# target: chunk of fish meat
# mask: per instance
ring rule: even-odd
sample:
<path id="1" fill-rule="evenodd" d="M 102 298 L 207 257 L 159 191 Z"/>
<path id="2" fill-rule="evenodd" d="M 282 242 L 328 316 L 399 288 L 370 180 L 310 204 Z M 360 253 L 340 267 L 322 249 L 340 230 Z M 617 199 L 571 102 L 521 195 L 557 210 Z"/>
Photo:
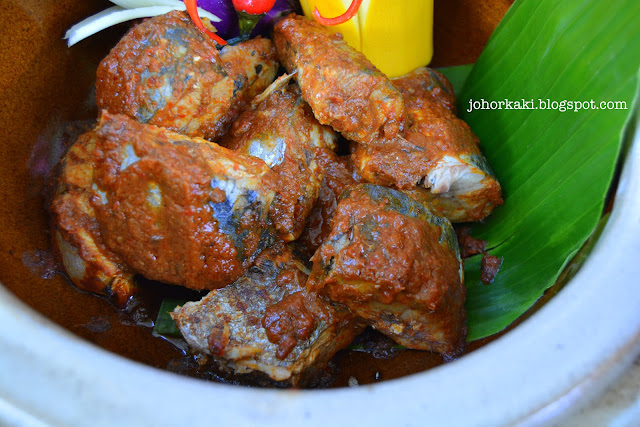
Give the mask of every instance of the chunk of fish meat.
<path id="1" fill-rule="evenodd" d="M 455 222 L 479 221 L 491 213 L 495 207 L 502 204 L 501 187 L 479 147 L 479 141 L 467 124 L 454 115 L 453 89 L 447 79 L 436 71 L 423 67 L 392 82 L 402 92 L 407 110 L 408 126 L 403 135 L 383 145 L 358 145 L 352 158 L 365 180 L 376 184 L 406 189 L 418 186 L 430 189 L 431 206 L 442 215 Z"/>
<path id="2" fill-rule="evenodd" d="M 310 105 L 319 122 L 332 127 L 349 139 L 361 143 L 369 144 L 395 138 L 403 128 L 405 117 L 405 112 L 401 94 L 391 83 L 389 79 L 381 72 L 361 53 L 350 47 L 339 34 L 332 33 L 315 21 L 292 14 L 282 20 L 274 27 L 273 38 L 280 60 L 290 74 L 295 72 L 303 97 Z"/>
<path id="3" fill-rule="evenodd" d="M 102 61 L 97 70 L 96 93 L 98 107 L 113 113 L 125 114 L 141 122 L 165 127 L 188 136 L 194 136 L 215 140 L 223 135 L 252 98 L 266 88 L 275 77 L 278 67 L 275 49 L 271 41 L 263 38 L 257 38 L 232 46 L 226 46 L 219 52 L 215 43 L 196 27 L 185 12 L 175 11 L 141 22 L 128 32 Z"/>
<path id="4" fill-rule="evenodd" d="M 172 316 L 183 336 L 194 352 L 210 355 L 225 369 L 239 374 L 261 372 L 276 381 L 284 381 L 294 385 L 302 385 L 339 350 L 349 345 L 355 336 L 363 330 L 363 323 L 344 307 L 336 306 L 314 293 L 308 292 L 305 287 L 308 270 L 294 258 L 286 246 L 277 246 L 263 253 L 245 275 L 231 285 L 211 292 L 200 301 L 187 303 L 175 309 Z"/>
<path id="5" fill-rule="evenodd" d="M 278 193 L 272 207 L 271 218 L 283 241 L 293 241 L 299 237 L 307 221 L 318 196 L 322 179 L 322 172 L 318 164 L 318 157 L 332 155 L 336 145 L 337 135 L 330 127 L 321 125 L 315 118 L 308 104 L 302 99 L 298 86 L 294 83 L 275 90 L 268 90 L 269 94 L 255 108 L 245 111 L 234 124 L 231 131 L 225 138 L 231 140 L 225 146 L 238 152 L 260 158 L 275 172 L 280 176 Z"/>
<path id="6" fill-rule="evenodd" d="M 434 215 L 426 205 L 400 191 L 370 184 L 360 184 L 345 191 L 331 223 L 331 233 L 313 256 L 313 268 L 307 287 L 313 291 L 324 293 L 332 300 L 345 305 L 370 325 L 402 345 L 414 349 L 435 351 L 447 358 L 455 357 L 463 352 L 466 334 L 465 295 L 462 265 L 455 233 L 449 221 L 445 218 Z"/>

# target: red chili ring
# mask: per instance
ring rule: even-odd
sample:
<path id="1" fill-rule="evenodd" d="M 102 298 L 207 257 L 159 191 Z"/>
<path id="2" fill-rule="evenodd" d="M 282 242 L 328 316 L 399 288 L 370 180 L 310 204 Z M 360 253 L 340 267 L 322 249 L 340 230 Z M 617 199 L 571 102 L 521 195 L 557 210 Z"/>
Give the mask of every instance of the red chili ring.
<path id="1" fill-rule="evenodd" d="M 184 0 L 184 3 L 189 14 L 189 15 L 196 26 L 210 37 L 220 45 L 223 46 L 227 44 L 225 40 L 224 40 L 216 34 L 205 28 L 204 24 L 202 22 L 198 12 L 197 4 L 197 0 Z"/>
<path id="2" fill-rule="evenodd" d="M 319 23 L 323 25 L 328 26 L 338 25 L 348 21 L 356 14 L 363 0 L 353 0 L 346 12 L 336 17 L 332 18 L 326 18 L 321 15 L 317 7 L 315 9 L 313 13 L 314 17 Z"/>

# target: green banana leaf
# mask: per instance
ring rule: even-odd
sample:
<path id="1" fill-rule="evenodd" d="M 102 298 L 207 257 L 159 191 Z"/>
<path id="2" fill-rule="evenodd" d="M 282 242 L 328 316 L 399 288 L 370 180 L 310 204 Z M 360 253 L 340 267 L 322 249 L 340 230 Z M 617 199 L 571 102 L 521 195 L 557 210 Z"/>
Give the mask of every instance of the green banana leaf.
<path id="1" fill-rule="evenodd" d="M 438 68 L 438 71 L 444 74 L 451 83 L 453 85 L 455 96 L 459 99 L 461 92 L 468 77 L 470 73 L 474 66 L 474 64 L 467 64 L 452 67 Z"/>
<path id="2" fill-rule="evenodd" d="M 553 285 L 565 266 L 593 232 L 603 213 L 603 207 L 614 177 L 627 127 L 637 100 L 640 64 L 640 2 L 636 0 L 605 2 L 594 0 L 520 0 L 513 4 L 468 75 L 457 101 L 461 115 L 481 140 L 481 147 L 503 187 L 505 202 L 487 221 L 474 227 L 472 235 L 487 240 L 490 254 L 503 258 L 502 267 L 493 283 L 486 285 L 480 281 L 480 257 L 472 257 L 465 262 L 469 340 L 479 339 L 501 331 L 530 308 L 546 289 Z M 540 101 L 593 101 L 599 108 L 601 101 L 622 101 L 627 108 L 567 110 L 540 109 Z M 469 111 L 470 100 L 487 102 L 505 100 L 533 101 L 534 109 L 482 109 Z M 470 67 L 444 70 L 460 86 Z"/>
<path id="3" fill-rule="evenodd" d="M 164 298 L 161 304 L 155 323 L 154 322 L 153 334 L 169 338 L 182 338 L 180 331 L 169 313 L 173 311 L 176 307 L 184 305 L 188 300 L 184 299 L 170 298 Z"/>

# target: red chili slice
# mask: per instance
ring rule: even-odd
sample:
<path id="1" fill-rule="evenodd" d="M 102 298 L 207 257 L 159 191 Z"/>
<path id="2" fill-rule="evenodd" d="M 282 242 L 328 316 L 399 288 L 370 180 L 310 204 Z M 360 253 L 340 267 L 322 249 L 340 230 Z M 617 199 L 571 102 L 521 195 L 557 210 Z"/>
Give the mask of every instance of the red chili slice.
<path id="1" fill-rule="evenodd" d="M 210 30 L 206 29 L 199 16 L 197 5 L 197 0 L 184 0 L 184 3 L 189 14 L 189 15 L 196 26 L 207 34 L 211 38 L 215 41 L 220 45 L 223 46 L 227 44 L 226 41 Z"/>
<path id="2" fill-rule="evenodd" d="M 327 26 L 339 25 L 347 21 L 355 16 L 363 0 L 353 0 L 346 12 L 343 14 L 333 18 L 326 18 L 321 15 L 319 11 L 316 7 L 313 13 L 315 19 L 321 24 Z"/>

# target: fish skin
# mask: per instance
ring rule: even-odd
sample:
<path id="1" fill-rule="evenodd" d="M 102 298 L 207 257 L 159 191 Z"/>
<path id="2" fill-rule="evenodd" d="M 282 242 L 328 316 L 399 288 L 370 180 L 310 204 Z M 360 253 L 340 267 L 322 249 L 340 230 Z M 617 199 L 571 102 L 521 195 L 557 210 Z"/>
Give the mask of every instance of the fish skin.
<path id="1" fill-rule="evenodd" d="M 316 294 L 307 292 L 305 287 L 308 271 L 302 263 L 295 259 L 287 247 L 281 245 L 264 252 L 244 276 L 225 288 L 212 291 L 200 301 L 187 303 L 181 307 L 177 307 L 171 314 L 183 336 L 194 352 L 209 355 L 225 370 L 240 374 L 250 373 L 255 371 L 262 372 L 275 381 L 284 381 L 295 386 L 302 385 L 339 350 L 346 347 L 364 327 L 361 321 L 344 307 L 332 304 Z M 309 336 L 298 340 L 285 357 L 278 357 L 282 344 L 270 341 L 264 325 L 265 312 L 286 299 L 297 297 L 304 298 L 306 308 L 312 313 L 314 326 Z M 279 284 L 278 277 L 285 270 L 297 270 L 297 279 L 285 285 Z M 296 317 L 295 311 L 288 314 Z"/>

